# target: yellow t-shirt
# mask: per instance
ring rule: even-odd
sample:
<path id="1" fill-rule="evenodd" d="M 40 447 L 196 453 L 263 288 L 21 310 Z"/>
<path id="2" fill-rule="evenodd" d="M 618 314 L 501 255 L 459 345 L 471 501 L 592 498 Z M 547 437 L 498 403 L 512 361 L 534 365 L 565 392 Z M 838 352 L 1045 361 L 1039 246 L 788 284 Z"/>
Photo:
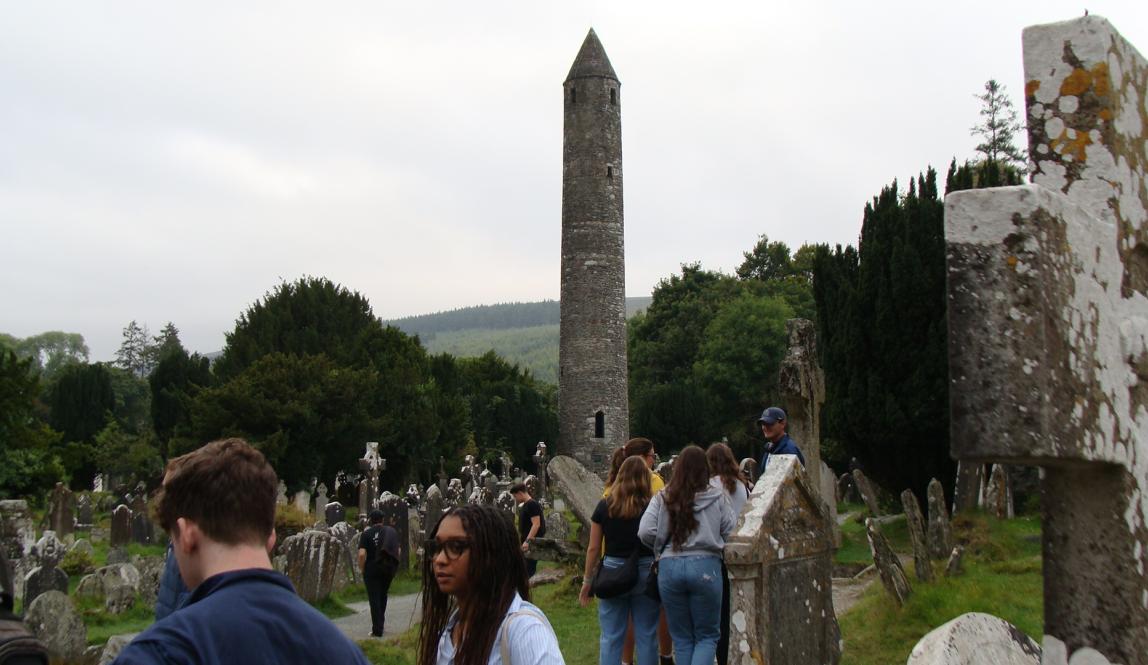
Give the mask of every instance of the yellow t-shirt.
<path id="1" fill-rule="evenodd" d="M 651 488 L 652 494 L 656 494 L 664 489 L 665 483 L 661 476 L 651 470 L 650 472 L 651 476 Z M 604 489 L 602 497 L 605 498 L 609 496 L 612 485 L 607 485 Z"/>

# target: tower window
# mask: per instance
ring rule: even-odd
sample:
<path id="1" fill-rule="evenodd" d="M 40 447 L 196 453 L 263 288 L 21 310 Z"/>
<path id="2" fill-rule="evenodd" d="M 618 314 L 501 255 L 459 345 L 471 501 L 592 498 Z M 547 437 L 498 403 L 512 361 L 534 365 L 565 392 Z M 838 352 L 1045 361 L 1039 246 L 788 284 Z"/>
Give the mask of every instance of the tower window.
<path id="1" fill-rule="evenodd" d="M 571 90 L 570 102 L 572 105 L 576 104 L 577 100 L 576 90 L 577 89 L 572 87 Z"/>
<path id="2" fill-rule="evenodd" d="M 616 89 L 610 88 L 610 101 L 611 105 L 617 105 L 617 93 Z"/>
<path id="3" fill-rule="evenodd" d="M 604 438 L 605 434 L 605 419 L 603 411 L 598 411 L 595 415 L 595 433 L 594 438 Z"/>
<path id="4" fill-rule="evenodd" d="M 612 166 L 607 166 L 607 177 L 608 179 L 612 179 L 613 175 L 613 170 Z"/>

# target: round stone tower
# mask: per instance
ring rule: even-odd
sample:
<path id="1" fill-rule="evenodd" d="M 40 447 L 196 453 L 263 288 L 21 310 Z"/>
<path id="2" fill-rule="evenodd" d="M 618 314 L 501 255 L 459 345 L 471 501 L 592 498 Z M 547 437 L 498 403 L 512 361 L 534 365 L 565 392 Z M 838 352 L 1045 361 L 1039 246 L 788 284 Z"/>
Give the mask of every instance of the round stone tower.
<path id="1" fill-rule="evenodd" d="M 595 32 L 591 28 L 564 82 L 564 116 L 561 297 L 559 369 L 559 451 L 574 457 L 593 472 L 606 473 L 612 450 L 624 444 L 628 436 L 628 412 L 621 128 L 620 117 L 620 83 Z"/>

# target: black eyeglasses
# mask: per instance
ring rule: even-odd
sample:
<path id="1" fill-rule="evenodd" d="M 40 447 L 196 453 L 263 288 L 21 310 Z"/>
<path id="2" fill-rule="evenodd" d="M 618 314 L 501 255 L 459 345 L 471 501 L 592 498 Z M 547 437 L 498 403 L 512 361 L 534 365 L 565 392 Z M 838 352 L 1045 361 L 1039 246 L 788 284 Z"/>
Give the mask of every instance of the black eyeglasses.
<path id="1" fill-rule="evenodd" d="M 424 542 L 424 554 L 429 559 L 433 559 L 441 551 L 445 553 L 446 557 L 449 561 L 454 561 L 461 557 L 469 548 L 471 544 L 469 540 L 463 539 L 453 539 L 440 542 L 436 539 L 430 539 Z"/>

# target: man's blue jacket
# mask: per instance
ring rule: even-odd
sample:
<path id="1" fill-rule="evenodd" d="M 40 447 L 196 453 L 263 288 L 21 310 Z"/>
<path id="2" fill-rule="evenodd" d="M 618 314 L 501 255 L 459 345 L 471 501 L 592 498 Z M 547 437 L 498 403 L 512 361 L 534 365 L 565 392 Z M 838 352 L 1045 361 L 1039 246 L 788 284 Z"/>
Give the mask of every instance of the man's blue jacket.
<path id="1" fill-rule="evenodd" d="M 804 468 L 806 464 L 804 457 L 794 440 L 786 432 L 778 442 L 774 443 L 767 441 L 764 451 L 760 460 L 759 460 L 758 475 L 763 474 L 770 457 L 773 455 L 785 454 L 786 455 L 796 455 Z"/>

